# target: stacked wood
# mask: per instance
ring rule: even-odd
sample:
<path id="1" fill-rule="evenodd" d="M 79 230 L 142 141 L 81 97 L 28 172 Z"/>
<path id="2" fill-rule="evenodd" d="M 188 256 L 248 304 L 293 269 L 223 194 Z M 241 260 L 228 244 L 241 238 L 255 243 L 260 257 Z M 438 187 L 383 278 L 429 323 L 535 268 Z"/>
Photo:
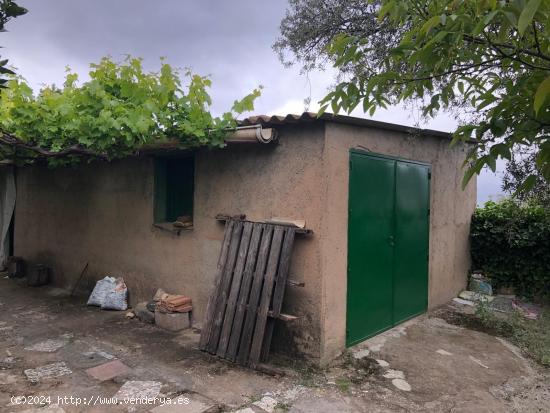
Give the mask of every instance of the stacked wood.
<path id="1" fill-rule="evenodd" d="M 209 300 L 199 346 L 200 349 L 238 363 L 255 368 L 268 354 L 273 332 L 275 319 L 280 318 L 283 298 L 286 285 L 296 228 L 289 226 L 241 221 L 237 219 L 228 218 L 226 222 L 225 235 L 219 259 L 214 291 Z"/>

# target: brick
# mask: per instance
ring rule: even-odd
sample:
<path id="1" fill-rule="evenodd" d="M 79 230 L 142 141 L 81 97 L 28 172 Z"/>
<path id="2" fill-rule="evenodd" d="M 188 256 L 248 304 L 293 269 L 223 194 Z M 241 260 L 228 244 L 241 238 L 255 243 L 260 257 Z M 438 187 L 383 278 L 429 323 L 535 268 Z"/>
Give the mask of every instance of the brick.
<path id="1" fill-rule="evenodd" d="M 87 369 L 85 372 L 94 378 L 100 381 L 104 381 L 112 379 L 118 376 L 127 374 L 132 370 L 124 364 L 119 360 L 113 360 L 113 361 L 105 363 L 95 367 Z"/>

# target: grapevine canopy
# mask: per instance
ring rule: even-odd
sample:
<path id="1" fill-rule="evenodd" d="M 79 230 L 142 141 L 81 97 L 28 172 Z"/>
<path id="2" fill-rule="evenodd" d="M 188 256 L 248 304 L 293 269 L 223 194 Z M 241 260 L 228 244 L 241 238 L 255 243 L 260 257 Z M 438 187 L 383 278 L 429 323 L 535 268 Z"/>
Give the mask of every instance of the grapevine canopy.
<path id="1" fill-rule="evenodd" d="M 89 81 L 79 82 L 78 75 L 68 68 L 63 86 L 46 85 L 36 94 L 23 78 L 14 76 L 8 83 L 8 88 L 0 93 L 0 159 L 13 159 L 18 162 L 26 163 L 45 158 L 52 165 L 72 163 L 82 159 L 99 158 L 110 160 L 127 156 L 137 152 L 141 147 L 159 145 L 171 141 L 177 141 L 183 150 L 202 146 L 223 147 L 226 133 L 237 126 L 236 117 L 244 112 L 253 110 L 254 100 L 260 95 L 261 86 L 240 100 L 235 100 L 233 106 L 220 116 L 213 116 L 210 111 L 212 101 L 208 91 L 212 80 L 186 70 L 182 79 L 178 70 L 161 60 L 160 72 L 148 72 L 144 70 L 141 59 L 129 56 L 120 63 L 106 57 L 96 64 L 90 64 Z"/>

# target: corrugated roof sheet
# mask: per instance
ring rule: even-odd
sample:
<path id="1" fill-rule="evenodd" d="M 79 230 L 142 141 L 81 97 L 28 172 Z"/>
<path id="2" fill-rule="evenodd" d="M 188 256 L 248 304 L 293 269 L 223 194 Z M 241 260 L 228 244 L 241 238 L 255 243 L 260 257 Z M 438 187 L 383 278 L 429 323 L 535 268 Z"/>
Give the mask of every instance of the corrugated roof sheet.
<path id="1" fill-rule="evenodd" d="M 273 115 L 258 115 L 249 117 L 239 122 L 241 126 L 255 125 L 260 124 L 264 126 L 272 126 L 304 123 L 313 122 L 330 122 L 360 126 L 381 129 L 391 130 L 401 132 L 426 135 L 450 139 L 451 135 L 450 133 L 434 130 L 411 127 L 403 125 L 356 117 L 326 113 L 318 117 L 316 113 L 310 112 L 305 112 L 300 115 L 293 114 L 289 114 L 285 116 Z"/>

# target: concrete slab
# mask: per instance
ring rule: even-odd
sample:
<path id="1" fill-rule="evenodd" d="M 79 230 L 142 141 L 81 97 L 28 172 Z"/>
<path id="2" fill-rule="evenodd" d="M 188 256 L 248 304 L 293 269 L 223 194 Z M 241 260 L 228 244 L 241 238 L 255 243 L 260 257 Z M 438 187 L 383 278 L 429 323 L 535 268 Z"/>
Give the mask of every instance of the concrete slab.
<path id="1" fill-rule="evenodd" d="M 24 370 L 24 373 L 30 382 L 36 383 L 42 380 L 64 376 L 73 373 L 67 366 L 65 362 L 57 362 L 51 364 L 45 365 L 34 369 L 30 369 Z"/>
<path id="2" fill-rule="evenodd" d="M 154 398 L 159 396 L 162 383 L 155 381 L 126 381 L 123 385 L 115 395 L 114 397 L 120 400 L 131 399 L 139 399 Z"/>
<path id="3" fill-rule="evenodd" d="M 57 338 L 55 339 L 50 339 L 34 344 L 31 346 L 25 347 L 25 350 L 32 351 L 39 351 L 45 353 L 52 353 L 67 345 L 68 341 L 61 338 Z"/>
<path id="4" fill-rule="evenodd" d="M 61 307 L 56 299 L 0 278 L 0 300 L 13 311 L 0 312 L 0 327 L 14 327 L 0 335 L 0 372 L 7 391 L 0 391 L 0 411 L 19 413 L 30 406 L 10 406 L 10 394 L 54 394 L 111 397 L 120 390 L 117 397 L 140 397 L 164 394 L 174 398 L 186 390 L 193 390 L 183 396 L 206 405 L 224 405 L 227 412 L 241 409 L 248 413 L 267 412 L 251 402 L 268 396 L 281 403 L 273 413 L 288 411 L 296 413 L 426 411 L 550 411 L 550 375 L 544 374 L 515 347 L 490 335 L 452 324 L 457 306 L 448 306 L 449 315 L 440 312 L 422 317 L 414 324 L 408 324 L 350 350 L 355 351 L 370 350 L 370 354 L 359 361 L 351 356 L 321 370 L 311 369 L 295 360 L 288 364 L 281 360 L 289 374 L 281 377 L 273 377 L 238 367 L 200 352 L 197 348 L 199 334 L 191 329 L 175 334 L 148 324 L 126 319 L 125 314 L 84 307 L 80 297 L 68 298 Z M 85 370 L 110 361 L 98 355 L 102 350 L 132 367 L 132 380 L 148 381 L 145 388 L 122 386 L 126 377 L 100 383 L 86 374 Z M 24 346 L 56 338 L 51 331 L 72 331 L 75 337 L 70 344 L 53 353 L 24 350 Z M 401 390 L 389 379 L 382 376 L 390 369 L 401 371 L 412 390 Z M 81 409 L 91 413 L 128 413 L 128 404 Z M 30 386 L 25 376 L 20 373 L 24 368 L 33 379 L 33 373 L 42 372 L 39 386 Z M 149 412 L 155 405 L 133 406 L 136 412 Z M 65 364 L 49 371 L 43 371 L 50 364 L 62 360 Z M 79 412 L 76 406 L 63 406 L 67 413 Z M 45 324 L 42 312 L 56 316 Z M 338 380 L 345 385 L 327 385 L 329 377 L 333 383 Z M 449 356 L 436 352 L 442 349 L 453 354 Z M 182 413 L 189 413 L 191 406 L 183 406 Z M 176 411 L 176 405 L 159 411 Z M 489 368 L 485 368 L 469 357 L 470 355 Z M 85 352 L 93 352 L 94 359 L 86 357 Z M 460 311 L 469 311 L 473 307 L 463 307 Z M 35 413 L 50 413 L 43 408 Z M 387 361 L 388 366 L 375 360 Z M 14 313 L 26 316 L 14 317 Z"/>
<path id="5" fill-rule="evenodd" d="M 184 396 L 180 396 L 163 405 L 154 408 L 149 412 L 154 413 L 203 413 L 208 411 L 214 407 L 213 405 L 208 405 L 199 401 L 190 399 L 190 398 Z"/>
<path id="6" fill-rule="evenodd" d="M 119 360 L 114 360 L 95 367 L 87 369 L 86 372 L 87 374 L 100 381 L 110 380 L 116 377 L 120 376 L 125 375 L 131 372 L 131 369 Z"/>

